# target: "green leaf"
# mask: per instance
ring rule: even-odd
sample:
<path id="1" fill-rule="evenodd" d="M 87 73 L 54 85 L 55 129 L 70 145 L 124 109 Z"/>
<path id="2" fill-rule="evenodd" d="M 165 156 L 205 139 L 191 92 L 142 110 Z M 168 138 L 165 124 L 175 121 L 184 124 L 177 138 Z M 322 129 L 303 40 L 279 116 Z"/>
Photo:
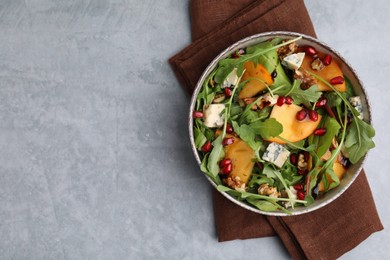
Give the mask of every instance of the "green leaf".
<path id="1" fill-rule="evenodd" d="M 311 107 L 311 102 L 315 102 L 321 97 L 322 93 L 323 92 L 318 91 L 318 87 L 315 85 L 305 90 L 302 90 L 299 85 L 293 89 L 290 93 L 290 96 L 294 99 L 294 103 L 297 104 L 304 104 L 307 108 Z"/>
<path id="2" fill-rule="evenodd" d="M 277 204 L 272 203 L 268 201 L 255 199 L 251 198 L 249 198 L 247 199 L 248 203 L 249 203 L 253 205 L 259 209 L 263 211 L 272 212 L 270 211 L 275 211 L 281 208 L 281 206 Z"/>
<path id="3" fill-rule="evenodd" d="M 218 175 L 219 171 L 219 167 L 218 162 L 223 158 L 224 154 L 223 146 L 222 143 L 223 137 L 221 134 L 217 139 L 216 138 L 212 144 L 213 144 L 213 148 L 210 154 L 209 159 L 207 165 L 208 172 L 209 172 L 214 176 Z"/>
<path id="4" fill-rule="evenodd" d="M 320 158 L 324 155 L 329 148 L 331 144 L 334 137 L 338 134 L 341 127 L 337 120 L 328 116 L 324 116 L 324 117 L 321 123 L 322 123 L 325 128 L 326 126 L 326 132 L 324 136 L 318 137 L 318 143 L 317 156 Z"/>
<path id="5" fill-rule="evenodd" d="M 272 118 L 269 118 L 263 121 L 257 121 L 250 124 L 250 127 L 254 130 L 256 134 L 258 134 L 263 138 L 267 139 L 271 137 L 275 137 L 279 135 L 283 132 L 283 127 L 276 119 Z"/>
<path id="6" fill-rule="evenodd" d="M 194 141 L 195 145 L 198 150 L 207 142 L 207 138 L 206 137 L 200 129 L 196 128 L 194 128 Z"/>
<path id="7" fill-rule="evenodd" d="M 375 144 L 372 139 L 375 135 L 375 131 L 373 127 L 357 117 L 355 117 L 353 121 L 349 127 L 348 133 L 346 137 L 345 146 L 349 156 L 349 159 L 353 165 L 356 163 L 366 154 L 368 150 L 374 148 Z"/>

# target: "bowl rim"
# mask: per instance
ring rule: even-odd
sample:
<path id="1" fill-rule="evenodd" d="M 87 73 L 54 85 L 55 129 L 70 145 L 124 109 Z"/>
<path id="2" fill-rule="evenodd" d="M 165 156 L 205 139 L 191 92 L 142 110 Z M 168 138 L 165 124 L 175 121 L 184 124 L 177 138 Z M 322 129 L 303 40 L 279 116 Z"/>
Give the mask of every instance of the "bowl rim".
<path id="1" fill-rule="evenodd" d="M 191 97 L 188 120 L 190 143 L 191 141 L 191 147 L 199 167 L 200 167 L 201 163 L 200 157 L 194 143 L 193 122 L 193 118 L 192 116 L 196 101 L 196 98 L 201 88 L 203 82 L 209 74 L 217 65 L 219 61 L 238 47 L 259 38 L 264 38 L 285 37 L 289 38 L 294 37 L 302 37 L 302 40 L 313 42 L 318 45 L 327 50 L 335 56 L 346 66 L 360 87 L 366 101 L 367 107 L 367 122 L 372 125 L 371 107 L 369 99 L 361 80 L 353 68 L 343 56 L 327 44 L 318 39 L 308 35 L 300 33 L 287 31 L 271 31 L 269 32 L 259 33 L 244 38 L 230 45 L 217 55 L 209 64 L 203 72 L 198 81 Z M 238 200 L 225 192 L 217 191 L 225 197 L 237 205 L 251 211 L 262 215 L 275 216 L 294 216 L 308 213 L 324 207 L 334 201 L 343 194 L 356 179 L 361 172 L 369 151 L 360 160 L 359 165 L 348 183 L 342 187 L 339 186 L 339 191 L 333 196 L 313 206 L 305 207 L 299 207 L 300 210 L 293 210 L 290 215 L 282 211 L 277 211 L 273 212 L 263 211 Z M 217 189 L 217 185 L 213 182 L 211 178 L 202 172 L 215 189 Z"/>

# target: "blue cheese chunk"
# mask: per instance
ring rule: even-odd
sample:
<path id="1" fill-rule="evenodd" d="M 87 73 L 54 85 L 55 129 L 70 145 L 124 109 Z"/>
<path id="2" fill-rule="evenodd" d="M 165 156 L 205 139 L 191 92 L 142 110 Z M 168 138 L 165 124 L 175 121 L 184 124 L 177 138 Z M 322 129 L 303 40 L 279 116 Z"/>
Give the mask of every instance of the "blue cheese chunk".
<path id="1" fill-rule="evenodd" d="M 224 124 L 224 118 L 222 114 L 221 116 L 222 111 L 226 108 L 224 104 L 210 104 L 210 105 L 204 107 L 204 125 L 210 128 L 215 128 L 222 127 Z"/>
<path id="2" fill-rule="evenodd" d="M 275 143 L 270 143 L 262 157 L 263 160 L 267 161 L 272 163 L 278 167 L 281 168 L 289 157 L 290 153 L 285 147 L 279 144 Z"/>
<path id="3" fill-rule="evenodd" d="M 295 53 L 287 56 L 283 59 L 282 64 L 291 70 L 295 70 L 299 69 L 302 64 L 303 60 L 304 60 L 305 54 L 304 52 L 299 52 L 301 53 Z"/>
<path id="4" fill-rule="evenodd" d="M 238 80 L 237 72 L 237 68 L 234 68 L 228 75 L 224 81 L 221 87 L 222 88 L 234 86 L 237 84 Z"/>
<path id="5" fill-rule="evenodd" d="M 354 108 L 358 111 L 359 115 L 358 117 L 361 119 L 363 119 L 363 111 L 361 98 L 358 96 L 353 96 L 355 97 L 351 97 L 350 96 L 349 101 Z"/>

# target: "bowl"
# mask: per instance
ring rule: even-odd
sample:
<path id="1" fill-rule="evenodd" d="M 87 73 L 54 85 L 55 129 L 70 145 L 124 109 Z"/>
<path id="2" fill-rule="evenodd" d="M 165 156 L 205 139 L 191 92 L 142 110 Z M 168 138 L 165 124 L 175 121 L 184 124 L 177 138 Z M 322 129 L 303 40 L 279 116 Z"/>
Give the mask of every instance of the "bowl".
<path id="1" fill-rule="evenodd" d="M 350 81 L 356 94 L 361 97 L 364 117 L 364 121 L 371 124 L 371 112 L 367 94 L 359 78 L 356 73 L 345 59 L 331 47 L 324 43 L 312 37 L 303 34 L 290 32 L 276 31 L 274 32 L 260 33 L 243 39 L 233 44 L 221 52 L 208 66 L 200 78 L 192 95 L 189 112 L 189 133 L 192 149 L 197 162 L 201 168 L 201 160 L 199 152 L 195 146 L 194 137 L 194 123 L 193 112 L 195 109 L 196 99 L 202 87 L 203 83 L 207 77 L 213 70 L 218 65 L 219 61 L 227 57 L 238 50 L 275 38 L 280 38 L 284 40 L 290 40 L 298 37 L 302 37 L 297 42 L 299 46 L 312 46 L 319 51 L 331 54 L 333 59 L 338 63 L 343 73 Z M 357 163 L 351 165 L 337 187 L 328 191 L 324 195 L 317 198 L 312 205 L 296 207 L 289 209 L 290 213 L 287 213 L 281 210 L 275 211 L 269 211 L 261 210 L 249 204 L 245 201 L 239 200 L 223 191 L 220 191 L 221 194 L 234 203 L 250 211 L 261 214 L 275 216 L 282 216 L 297 215 L 311 212 L 324 206 L 336 200 L 355 180 L 362 169 L 363 164 L 367 156 L 367 152 Z M 205 174 L 205 176 L 216 189 L 218 187 L 210 177 Z"/>

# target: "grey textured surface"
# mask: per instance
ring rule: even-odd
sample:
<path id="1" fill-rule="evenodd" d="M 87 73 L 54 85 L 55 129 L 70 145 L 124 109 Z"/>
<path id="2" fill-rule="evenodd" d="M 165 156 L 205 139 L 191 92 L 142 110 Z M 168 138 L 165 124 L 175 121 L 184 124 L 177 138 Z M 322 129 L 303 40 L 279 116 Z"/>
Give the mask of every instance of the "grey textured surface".
<path id="1" fill-rule="evenodd" d="M 277 238 L 266 238 L 218 243 L 215 234 L 209 184 L 199 171 L 193 158 L 187 136 L 186 120 L 189 98 L 182 92 L 166 60 L 190 43 L 188 1 L 180 0 L 144 1 L 126 0 L 66 1 L 42 0 L 1 0 L 0 6 L 0 148 L 0 259 L 218 259 L 257 258 L 265 252 L 272 259 L 287 259 L 288 255 Z M 368 91 L 372 105 L 377 147 L 370 154 L 365 167 L 385 230 L 375 234 L 341 258 L 345 259 L 388 258 L 390 213 L 386 186 L 390 183 L 388 158 L 389 136 L 389 97 L 390 54 L 388 50 L 390 22 L 390 5 L 387 0 L 377 1 L 307 1 L 307 5 L 320 39 L 331 45 L 347 58 L 360 75 Z"/>

